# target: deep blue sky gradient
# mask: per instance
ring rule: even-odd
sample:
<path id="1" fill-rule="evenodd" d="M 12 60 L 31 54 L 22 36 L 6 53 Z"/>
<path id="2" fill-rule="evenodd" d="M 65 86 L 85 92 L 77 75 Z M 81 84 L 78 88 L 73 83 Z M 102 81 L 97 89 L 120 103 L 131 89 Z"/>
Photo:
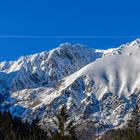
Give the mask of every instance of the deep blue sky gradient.
<path id="1" fill-rule="evenodd" d="M 31 54 L 51 49 L 57 47 L 61 43 L 65 42 L 86 44 L 90 47 L 101 49 L 105 49 L 119 46 L 120 44 L 128 42 L 140 37 L 140 0 L 4 0 L 0 2 L 0 61 L 9 60 L 14 60 L 23 55 Z M 93 38 L 89 38 L 86 36 L 93 36 Z M 35 36 L 41 36 L 40 38 L 34 37 Z M 64 37 L 72 36 L 68 38 L 61 38 Z M 46 38 L 50 36 L 55 38 Z M 20 36 L 25 36 L 25 37 L 20 38 Z M 78 39 L 73 37 L 78 36 Z M 33 36 L 29 38 L 27 36 Z"/>

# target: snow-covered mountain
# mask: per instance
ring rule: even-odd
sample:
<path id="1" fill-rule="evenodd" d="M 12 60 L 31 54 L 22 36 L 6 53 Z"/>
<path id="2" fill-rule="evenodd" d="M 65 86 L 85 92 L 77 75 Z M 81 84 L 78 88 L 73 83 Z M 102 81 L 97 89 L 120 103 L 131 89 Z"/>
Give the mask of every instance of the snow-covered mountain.
<path id="1" fill-rule="evenodd" d="M 84 122 L 95 122 L 100 125 L 104 126 L 105 129 L 108 129 L 120 126 L 121 127 L 127 120 L 136 103 L 139 102 L 140 94 L 139 95 L 140 87 L 140 38 L 130 43 L 123 45 L 118 48 L 106 50 L 99 50 L 88 48 L 82 45 L 72 45 L 67 43 L 61 45 L 57 48 L 48 52 L 43 52 L 39 54 L 32 55 L 19 58 L 17 61 L 3 62 L 0 63 L 0 87 L 1 97 L 0 95 L 1 110 L 8 108 L 12 114 L 22 118 L 24 120 L 26 119 L 31 120 L 38 116 L 40 119 L 40 123 L 45 127 L 49 123 L 61 106 L 63 104 L 65 104 L 68 110 L 71 115 L 71 119 L 75 117 L 75 122 L 80 124 Z"/>
<path id="2" fill-rule="evenodd" d="M 19 90 L 29 88 L 36 88 L 40 86 L 50 87 L 55 85 L 54 84 L 60 79 L 75 72 L 87 64 L 93 61 L 102 56 L 102 52 L 96 52 L 96 50 L 94 49 L 88 49 L 84 46 L 80 45 L 73 45 L 66 43 L 65 44 L 61 44 L 59 47 L 48 52 L 43 52 L 38 54 L 22 57 L 17 60 L 18 61 L 8 62 L 4 62 L 0 63 L 0 69 L 1 75 L 0 79 L 3 80 L 8 83 L 9 87 L 13 90 Z"/>

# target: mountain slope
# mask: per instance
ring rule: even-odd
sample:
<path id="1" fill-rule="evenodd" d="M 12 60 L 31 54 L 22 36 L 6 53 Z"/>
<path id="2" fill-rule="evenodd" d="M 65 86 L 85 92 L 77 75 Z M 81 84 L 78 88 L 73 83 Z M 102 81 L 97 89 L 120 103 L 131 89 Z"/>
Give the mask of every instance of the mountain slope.
<path id="1" fill-rule="evenodd" d="M 127 47 L 122 49 L 124 50 L 121 53 L 111 52 L 116 55 L 113 55 L 109 54 L 105 56 L 86 66 L 77 72 L 63 79 L 62 86 L 60 89 L 73 91 L 75 90 L 75 86 L 73 85 L 80 83 L 80 87 L 82 88 L 81 95 L 84 97 L 80 100 L 81 104 L 87 100 L 87 104 L 88 102 L 87 108 L 93 108 L 88 111 L 91 111 L 89 115 L 93 115 L 95 113 L 93 112 L 98 112 L 101 117 L 108 117 L 109 121 L 112 121 L 113 125 L 120 124 L 122 120 L 125 122 L 124 117 L 128 115 L 129 111 L 131 111 L 135 105 L 137 100 L 139 100 L 140 82 L 140 50 L 139 46 L 132 46 L 132 44 Z M 92 113 L 92 109 L 97 106 L 95 110 L 94 109 Z M 114 118 L 115 116 L 115 120 L 114 122 Z M 85 111 L 87 110 L 82 110 Z"/>
<path id="2" fill-rule="evenodd" d="M 66 104 L 70 112 L 75 116 L 76 116 L 77 120 L 91 118 L 95 118 L 105 124 L 110 124 L 112 127 L 121 125 L 123 121 L 125 123 L 130 113 L 133 109 L 136 103 L 139 99 L 139 92 L 140 82 L 139 78 L 140 74 L 139 70 L 140 68 L 140 64 L 139 62 L 140 56 L 139 39 L 129 44 L 122 46 L 116 50 L 112 51 L 112 52 L 107 54 L 103 57 L 88 65 L 83 68 L 75 73 L 63 79 L 62 80 L 58 91 L 62 95 L 52 99 L 55 104 L 58 103 L 59 107 L 62 103 Z"/>
<path id="3" fill-rule="evenodd" d="M 9 108 L 12 114 L 22 118 L 24 120 L 28 119 L 30 121 L 38 116 L 40 119 L 40 123 L 45 129 L 61 106 L 63 104 L 65 104 L 68 110 L 71 115 L 71 119 L 75 118 L 75 122 L 79 124 L 83 123 L 95 122 L 100 126 L 104 126 L 104 131 L 111 128 L 120 127 L 127 121 L 136 103 L 139 103 L 140 96 L 139 92 L 140 88 L 140 38 L 130 43 L 123 45 L 116 49 L 106 50 L 101 50 L 89 49 L 80 45 L 63 44 L 58 48 L 51 51 L 20 58 L 18 61 L 12 62 L 4 62 L 0 63 L 1 97 L 5 96 L 1 100 L 1 109 Z"/>

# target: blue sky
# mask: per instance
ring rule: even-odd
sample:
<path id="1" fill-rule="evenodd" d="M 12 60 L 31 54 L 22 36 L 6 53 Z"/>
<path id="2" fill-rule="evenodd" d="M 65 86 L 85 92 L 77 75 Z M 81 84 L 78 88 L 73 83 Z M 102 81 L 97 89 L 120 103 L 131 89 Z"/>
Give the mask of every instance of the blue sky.
<path id="1" fill-rule="evenodd" d="M 0 2 L 0 61 L 9 60 L 14 60 L 23 55 L 31 54 L 42 51 L 57 47 L 61 43 L 65 42 L 86 44 L 90 47 L 101 49 L 106 49 L 112 47 L 116 47 L 123 43 L 126 43 L 127 41 L 131 41 L 139 37 L 140 37 L 140 0 L 4 0 Z"/>

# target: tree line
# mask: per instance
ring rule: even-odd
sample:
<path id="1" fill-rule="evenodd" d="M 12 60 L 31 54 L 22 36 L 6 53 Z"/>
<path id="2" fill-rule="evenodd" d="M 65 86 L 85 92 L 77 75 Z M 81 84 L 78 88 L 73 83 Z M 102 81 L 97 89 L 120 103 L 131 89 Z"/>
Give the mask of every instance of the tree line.
<path id="1" fill-rule="evenodd" d="M 64 105 L 62 107 L 58 113 L 53 120 L 54 123 L 56 127 L 56 129 L 49 129 L 46 131 L 40 128 L 38 125 L 39 120 L 38 117 L 30 123 L 26 122 L 28 121 L 22 122 L 21 118 L 13 117 L 12 116 L 9 111 L 6 111 L 2 113 L 0 111 L 0 140 L 79 140 L 83 138 L 78 137 L 77 139 L 76 129 L 76 125 L 74 125 L 74 120 L 70 121 L 68 121 L 69 117 L 68 113 Z M 92 140 L 96 139 L 95 138 L 99 140 L 140 140 L 140 109 L 138 105 L 137 104 L 134 110 L 131 115 L 131 119 L 130 120 L 129 119 L 127 125 L 123 127 L 125 128 L 111 130 L 107 132 L 101 136 L 97 137 L 94 133 L 91 139 Z"/>
<path id="2" fill-rule="evenodd" d="M 46 132 L 40 129 L 37 124 L 38 122 L 38 120 L 37 119 L 32 121 L 32 122 L 30 125 L 27 121 L 25 122 L 21 122 L 23 121 L 19 118 L 15 117 L 13 118 L 10 113 L 9 111 L 5 111 L 7 112 L 0 113 L 0 140 L 47 140 L 46 137 L 48 137 Z"/>
<path id="3" fill-rule="evenodd" d="M 46 131 L 40 128 L 38 125 L 39 120 L 38 117 L 34 120 L 33 119 L 32 123 L 24 122 L 19 118 L 15 117 L 12 117 L 12 116 L 9 111 L 8 111 L 1 113 L 0 111 L 0 140 L 76 140 L 75 127 L 75 126 L 73 123 L 73 121 L 66 123 L 68 121 L 68 117 L 69 117 L 65 107 L 63 106 L 60 111 L 56 116 L 54 120 L 53 120 L 57 128 L 56 130 L 52 130 L 50 129 Z"/>

